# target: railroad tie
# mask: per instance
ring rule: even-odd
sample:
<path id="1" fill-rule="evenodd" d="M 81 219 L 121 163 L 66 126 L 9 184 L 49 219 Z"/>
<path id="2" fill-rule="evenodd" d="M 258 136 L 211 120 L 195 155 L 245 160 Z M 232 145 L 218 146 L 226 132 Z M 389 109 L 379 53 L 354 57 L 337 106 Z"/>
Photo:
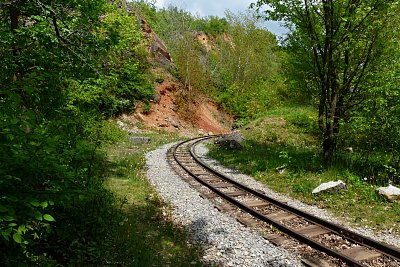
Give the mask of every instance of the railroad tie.
<path id="1" fill-rule="evenodd" d="M 358 246 L 348 249 L 342 250 L 342 253 L 358 261 L 368 260 L 382 256 L 382 254 L 376 251 L 368 249 L 368 248 L 362 246 Z"/>
<path id="2" fill-rule="evenodd" d="M 260 200 L 252 200 L 250 201 L 244 202 L 245 205 L 252 208 L 260 208 L 265 207 L 269 205 L 267 202 Z"/>
<path id="3" fill-rule="evenodd" d="M 286 212 L 282 211 L 279 212 L 270 214 L 267 215 L 267 217 L 274 220 L 275 221 L 279 221 L 290 220 L 296 218 L 297 216 L 291 213 Z"/>
<path id="4" fill-rule="evenodd" d="M 240 191 L 233 191 L 225 192 L 225 194 L 229 196 L 234 197 L 242 196 L 248 194 L 247 192 L 239 190 Z"/>
<path id="5" fill-rule="evenodd" d="M 244 225 L 248 227 L 253 227 L 257 226 L 257 221 L 253 219 L 244 217 L 239 217 L 238 216 L 237 221 Z"/>
<path id="6" fill-rule="evenodd" d="M 221 183 L 211 184 L 212 187 L 217 188 L 223 188 L 230 187 L 234 186 L 230 183 L 224 182 L 219 182 Z"/>
<path id="7" fill-rule="evenodd" d="M 296 231 L 308 237 L 314 237 L 322 234 L 326 234 L 331 232 L 332 231 L 328 229 L 320 226 L 318 225 L 311 225 L 301 228 L 298 230 Z"/>
<path id="8" fill-rule="evenodd" d="M 216 177 L 204 177 L 206 178 L 201 178 L 201 180 L 202 180 L 209 183 L 216 183 L 221 182 L 221 179 L 220 179 Z M 210 174 L 206 175 L 209 176 L 209 175 Z"/>
<path id="9" fill-rule="evenodd" d="M 228 212 L 232 211 L 236 209 L 236 207 L 230 204 L 223 204 L 219 205 L 215 205 L 214 207 L 218 209 L 221 212 Z"/>
<path id="10" fill-rule="evenodd" d="M 204 199 L 209 199 L 216 198 L 217 196 L 217 194 L 213 193 L 199 193 L 200 197 L 202 197 Z"/>
<path id="11" fill-rule="evenodd" d="M 292 241 L 293 240 L 281 234 L 263 234 L 263 236 L 264 238 L 277 246 L 279 246 L 283 245 Z"/>
<path id="12" fill-rule="evenodd" d="M 309 267 L 330 267 L 333 266 L 326 261 L 322 259 L 316 258 L 306 257 L 301 260 L 303 264 L 304 264 Z"/>
<path id="13" fill-rule="evenodd" d="M 196 176 L 200 177 L 201 176 L 209 176 L 210 174 L 206 172 L 199 170 L 194 170 L 193 172 Z M 204 178 L 201 179 L 206 181 L 206 179 L 202 179 Z"/>

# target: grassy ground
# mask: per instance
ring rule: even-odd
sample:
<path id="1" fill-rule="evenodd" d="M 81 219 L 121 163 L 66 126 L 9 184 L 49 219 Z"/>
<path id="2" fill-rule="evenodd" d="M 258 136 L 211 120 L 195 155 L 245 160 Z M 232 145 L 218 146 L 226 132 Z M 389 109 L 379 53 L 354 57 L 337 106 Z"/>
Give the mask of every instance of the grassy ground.
<path id="1" fill-rule="evenodd" d="M 122 213 L 118 229 L 113 229 L 110 243 L 103 257 L 107 259 L 106 264 L 112 266 L 201 266 L 202 264 L 199 260 L 201 249 L 190 244 L 184 230 L 178 227 L 167 219 L 170 212 L 169 206 L 162 202 L 146 180 L 144 170 L 145 164 L 144 153 L 165 143 L 169 143 L 178 140 L 177 136 L 164 133 L 154 133 L 144 135 L 151 138 L 151 143 L 143 145 L 135 145 L 127 141 L 123 141 L 107 148 L 110 165 L 110 171 L 105 185 L 113 191 L 120 200 L 121 209 Z"/>
<path id="2" fill-rule="evenodd" d="M 348 168 L 353 164 L 342 164 L 347 160 L 351 160 L 349 156 L 344 155 L 343 159 L 329 167 L 322 164 L 320 152 L 319 132 L 316 123 L 316 114 L 309 108 L 292 108 L 288 107 L 271 111 L 261 118 L 246 126 L 242 133 L 246 139 L 243 149 L 236 151 L 225 150 L 215 147 L 211 148 L 210 155 L 225 165 L 233 167 L 254 177 L 276 191 L 283 193 L 307 203 L 316 205 L 322 208 L 326 208 L 340 216 L 347 217 L 349 221 L 362 226 L 367 226 L 379 230 L 388 229 L 394 232 L 400 233 L 400 204 L 388 202 L 376 194 L 375 190 L 377 186 L 371 185 L 356 171 Z M 340 179 L 347 184 L 348 190 L 344 192 L 326 193 L 315 196 L 310 192 L 321 183 Z M 282 175 L 277 172 L 276 167 L 285 166 L 286 171 Z"/>

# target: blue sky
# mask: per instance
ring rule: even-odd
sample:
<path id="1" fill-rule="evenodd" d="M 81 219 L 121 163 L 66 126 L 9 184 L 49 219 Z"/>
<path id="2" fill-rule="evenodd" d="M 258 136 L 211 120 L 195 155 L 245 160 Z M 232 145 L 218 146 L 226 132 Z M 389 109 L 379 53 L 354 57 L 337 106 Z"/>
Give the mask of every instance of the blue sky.
<path id="1" fill-rule="evenodd" d="M 180 8 L 188 11 L 195 15 L 204 16 L 214 16 L 223 17 L 226 10 L 229 10 L 234 13 L 246 11 L 249 7 L 252 2 L 256 2 L 256 0 L 204 0 L 200 1 L 188 0 L 156 0 L 156 6 L 160 8 L 167 7 L 171 4 Z M 280 27 L 278 22 L 266 22 L 266 26 L 269 30 L 277 35 L 280 35 L 287 31 L 284 28 Z"/>

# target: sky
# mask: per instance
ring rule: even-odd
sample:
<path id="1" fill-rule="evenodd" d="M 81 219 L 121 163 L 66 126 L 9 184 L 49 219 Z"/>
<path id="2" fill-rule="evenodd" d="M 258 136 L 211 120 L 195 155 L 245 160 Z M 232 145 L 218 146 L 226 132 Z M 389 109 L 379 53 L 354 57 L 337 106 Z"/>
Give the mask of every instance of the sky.
<path id="1" fill-rule="evenodd" d="M 167 7 L 171 4 L 178 7 L 182 9 L 190 12 L 194 15 L 205 16 L 213 16 L 224 17 L 225 10 L 229 10 L 234 13 L 243 12 L 247 10 L 252 2 L 256 2 L 256 0 L 156 0 L 156 6 L 159 8 Z M 286 29 L 280 26 L 278 22 L 267 21 L 265 25 L 268 30 L 277 35 L 280 36 L 286 32 Z"/>

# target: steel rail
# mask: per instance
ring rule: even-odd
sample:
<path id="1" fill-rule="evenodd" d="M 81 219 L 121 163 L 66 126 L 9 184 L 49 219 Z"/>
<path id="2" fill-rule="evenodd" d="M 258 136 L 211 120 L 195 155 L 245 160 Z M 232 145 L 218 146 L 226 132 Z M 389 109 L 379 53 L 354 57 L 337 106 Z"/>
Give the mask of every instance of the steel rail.
<path id="1" fill-rule="evenodd" d="M 277 220 L 271 218 L 246 205 L 232 197 L 226 194 L 217 188 L 215 188 L 209 183 L 203 180 L 197 176 L 191 171 L 178 159 L 177 154 L 178 148 L 186 143 L 194 141 L 189 151 L 188 151 L 197 163 L 210 172 L 220 178 L 232 184 L 238 188 L 263 200 L 271 203 L 288 212 L 304 218 L 314 224 L 328 229 L 334 233 L 347 239 L 378 251 L 395 259 L 400 259 L 400 250 L 395 247 L 386 245 L 343 228 L 338 225 L 329 222 L 280 202 L 231 179 L 222 173 L 210 167 L 196 155 L 195 150 L 196 145 L 205 140 L 215 137 L 214 135 L 200 138 L 184 141 L 176 145 L 173 151 L 173 156 L 175 160 L 186 172 L 200 183 L 207 187 L 215 193 L 246 212 L 257 218 L 274 226 L 281 231 L 298 240 L 316 249 L 336 258 L 343 260 L 351 266 L 366 266 L 361 263 L 337 250 L 334 250 L 284 225 Z"/>

